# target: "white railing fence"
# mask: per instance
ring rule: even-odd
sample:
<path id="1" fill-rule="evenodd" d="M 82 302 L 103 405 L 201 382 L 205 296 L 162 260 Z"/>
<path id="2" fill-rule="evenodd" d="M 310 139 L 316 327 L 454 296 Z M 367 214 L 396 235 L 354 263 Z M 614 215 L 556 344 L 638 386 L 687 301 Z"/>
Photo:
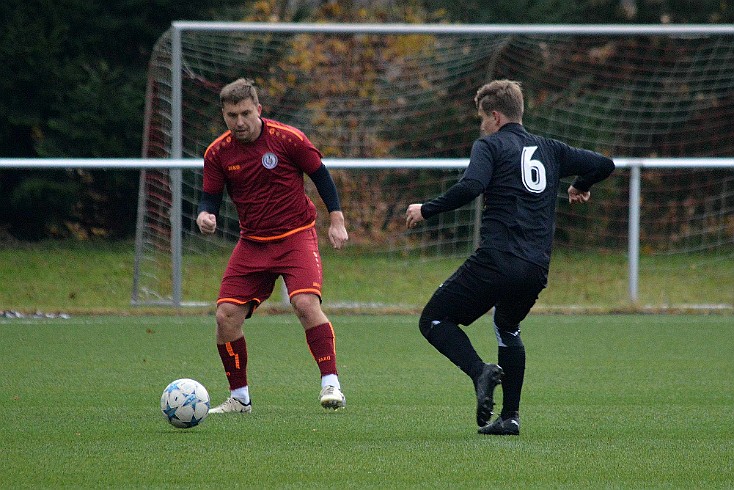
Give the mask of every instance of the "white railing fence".
<path id="1" fill-rule="evenodd" d="M 171 269 L 172 297 L 163 303 L 178 307 L 184 304 L 182 295 L 181 190 L 181 171 L 201 169 L 204 161 L 197 159 L 19 159 L 0 158 L 0 169 L 99 169 L 112 170 L 135 169 L 143 170 L 169 169 L 172 200 L 170 217 L 171 237 Z M 734 158 L 614 158 L 617 169 L 627 169 L 630 173 L 628 194 L 629 199 L 628 246 L 628 283 L 629 301 L 633 304 L 638 301 L 640 246 L 640 209 L 641 177 L 644 169 L 724 169 L 734 171 Z M 461 169 L 467 167 L 468 159 L 324 159 L 324 163 L 331 169 L 423 169 L 427 168 L 448 169 Z M 140 254 L 136 253 L 133 277 L 132 305 L 138 303 L 138 262 Z M 141 233 L 136 237 L 136 249 L 142 248 Z M 144 210 L 138 209 L 139 221 Z"/>

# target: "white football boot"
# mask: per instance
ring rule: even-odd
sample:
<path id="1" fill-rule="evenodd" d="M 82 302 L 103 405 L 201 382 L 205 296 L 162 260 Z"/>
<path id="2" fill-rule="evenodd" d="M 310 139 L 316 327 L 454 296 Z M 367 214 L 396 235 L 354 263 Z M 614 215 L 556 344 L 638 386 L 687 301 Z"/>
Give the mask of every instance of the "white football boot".
<path id="1" fill-rule="evenodd" d="M 250 413 L 252 410 L 251 402 L 245 404 L 237 398 L 230 397 L 221 404 L 216 407 L 209 410 L 209 414 L 226 413 Z"/>
<path id="2" fill-rule="evenodd" d="M 319 397 L 320 403 L 323 408 L 336 410 L 345 407 L 346 403 L 345 397 L 339 388 L 329 385 L 322 388 Z"/>

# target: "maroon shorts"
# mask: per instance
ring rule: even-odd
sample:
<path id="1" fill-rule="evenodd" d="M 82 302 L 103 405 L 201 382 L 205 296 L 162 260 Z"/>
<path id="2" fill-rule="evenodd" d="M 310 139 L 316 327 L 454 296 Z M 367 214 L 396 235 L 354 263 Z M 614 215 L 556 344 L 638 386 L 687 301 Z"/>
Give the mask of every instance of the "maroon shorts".
<path id="1" fill-rule="evenodd" d="M 321 297 L 322 277 L 322 267 L 315 228 L 311 227 L 280 239 L 273 241 L 258 242 L 242 239 L 238 241 L 231 255 L 222 280 L 217 304 L 226 302 L 243 305 L 253 302 L 253 310 L 272 294 L 277 277 L 282 275 L 290 297 L 300 293 L 311 293 Z"/>

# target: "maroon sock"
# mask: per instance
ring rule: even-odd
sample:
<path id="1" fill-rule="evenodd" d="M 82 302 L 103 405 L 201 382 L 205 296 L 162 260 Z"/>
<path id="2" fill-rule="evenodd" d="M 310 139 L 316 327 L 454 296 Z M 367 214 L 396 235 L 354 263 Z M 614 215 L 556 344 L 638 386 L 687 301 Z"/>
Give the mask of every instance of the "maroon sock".
<path id="1" fill-rule="evenodd" d="M 337 374 L 335 344 L 335 335 L 331 323 L 324 323 L 311 328 L 305 331 L 307 343 L 312 354 L 318 365 L 321 375 Z"/>
<path id="2" fill-rule="evenodd" d="M 247 361 L 247 351 L 245 339 L 242 337 L 236 340 L 222 344 L 217 344 L 218 351 L 224 367 L 229 384 L 231 390 L 247 386 L 247 375 L 246 371 Z"/>

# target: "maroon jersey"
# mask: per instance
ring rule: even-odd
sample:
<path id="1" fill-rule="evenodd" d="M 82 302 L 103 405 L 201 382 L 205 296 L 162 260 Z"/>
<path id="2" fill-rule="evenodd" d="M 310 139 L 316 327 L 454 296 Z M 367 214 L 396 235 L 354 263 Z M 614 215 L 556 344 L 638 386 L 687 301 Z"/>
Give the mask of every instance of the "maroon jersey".
<path id="1" fill-rule="evenodd" d="M 263 125 L 261 135 L 252 143 L 242 143 L 236 140 L 230 131 L 225 132 L 208 147 L 204 155 L 204 170 L 203 191 L 212 194 L 219 194 L 226 188 L 230 198 L 235 205 L 238 213 L 241 238 L 258 241 L 275 240 L 314 226 L 317 209 L 305 193 L 303 174 L 310 174 L 321 168 L 321 154 L 300 130 L 273 120 L 262 118 Z"/>

